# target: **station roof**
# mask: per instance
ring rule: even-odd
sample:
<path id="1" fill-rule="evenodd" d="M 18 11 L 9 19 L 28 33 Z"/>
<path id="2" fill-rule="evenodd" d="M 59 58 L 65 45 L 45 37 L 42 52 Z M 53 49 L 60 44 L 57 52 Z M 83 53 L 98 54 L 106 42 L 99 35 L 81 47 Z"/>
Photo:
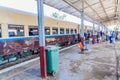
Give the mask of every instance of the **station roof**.
<path id="1" fill-rule="evenodd" d="M 120 22 L 120 0 L 83 0 L 84 4 L 84 9 L 85 19 L 89 21 L 93 21 L 93 20 L 97 22 L 98 23 L 100 23 L 107 26 L 116 24 Z M 44 3 L 57 9 L 70 14 L 75 16 L 80 17 L 80 13 L 83 11 L 82 8 L 82 0 L 44 0 Z"/>

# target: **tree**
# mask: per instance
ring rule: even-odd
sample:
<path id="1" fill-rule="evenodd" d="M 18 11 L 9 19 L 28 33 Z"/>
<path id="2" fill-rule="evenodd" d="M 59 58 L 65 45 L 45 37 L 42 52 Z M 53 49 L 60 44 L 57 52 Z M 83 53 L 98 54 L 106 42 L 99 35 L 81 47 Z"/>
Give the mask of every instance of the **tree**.
<path id="1" fill-rule="evenodd" d="M 52 17 L 59 20 L 64 20 L 65 19 L 67 15 L 63 14 L 64 15 L 60 15 L 59 13 L 53 12 L 55 13 L 52 13 L 51 17 Z"/>
<path id="2" fill-rule="evenodd" d="M 114 31 L 120 31 L 120 25 L 119 27 L 118 25 L 114 27 Z"/>
<path id="3" fill-rule="evenodd" d="M 60 18 L 59 17 L 59 14 L 55 12 L 53 14 L 52 12 L 52 17 L 56 19 Z"/>

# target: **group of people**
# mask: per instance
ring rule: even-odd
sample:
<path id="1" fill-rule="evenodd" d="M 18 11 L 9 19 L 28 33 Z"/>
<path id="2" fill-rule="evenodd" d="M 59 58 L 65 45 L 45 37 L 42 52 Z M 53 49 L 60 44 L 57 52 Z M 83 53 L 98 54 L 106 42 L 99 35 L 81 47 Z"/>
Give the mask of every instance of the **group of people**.
<path id="1" fill-rule="evenodd" d="M 95 41 L 99 42 L 99 41 L 103 35 L 103 32 L 95 32 L 93 35 L 93 33 L 89 31 L 84 33 L 85 40 L 90 41 L 88 42 L 93 42 L 91 41 L 97 42 Z"/>
<path id="2" fill-rule="evenodd" d="M 95 32 L 93 36 L 93 33 L 89 31 L 87 32 L 85 32 L 84 35 L 84 41 L 83 39 L 79 41 L 81 42 L 78 44 L 78 46 L 81 50 L 83 52 L 86 48 L 86 44 L 89 44 L 85 42 L 88 41 L 90 42 L 88 43 L 92 42 L 90 43 L 97 42 L 98 43 L 102 41 L 109 41 L 111 43 L 115 43 L 115 39 L 117 38 L 118 34 L 118 33 L 114 31 L 110 32 L 106 32 L 106 33 L 101 31 L 99 32 Z"/>
<path id="3" fill-rule="evenodd" d="M 118 32 L 113 31 L 108 33 L 107 34 L 107 40 L 111 43 L 115 43 L 115 39 L 116 40 L 118 36 Z"/>
<path id="4" fill-rule="evenodd" d="M 89 32 L 85 32 L 84 34 L 85 40 L 91 41 L 95 40 L 94 41 L 99 43 L 101 41 L 109 41 L 111 43 L 115 43 L 115 39 L 117 39 L 118 34 L 119 33 L 114 31 L 110 32 L 106 32 L 106 33 L 101 31 L 99 32 L 95 32 L 93 36 L 93 33 L 88 31 Z"/>

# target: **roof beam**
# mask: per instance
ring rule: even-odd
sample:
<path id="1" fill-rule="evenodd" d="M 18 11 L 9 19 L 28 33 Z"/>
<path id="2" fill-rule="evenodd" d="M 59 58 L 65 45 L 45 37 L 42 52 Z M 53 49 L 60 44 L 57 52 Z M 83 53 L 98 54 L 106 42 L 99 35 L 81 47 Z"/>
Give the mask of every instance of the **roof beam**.
<path id="1" fill-rule="evenodd" d="M 118 18 L 116 17 L 110 17 L 109 19 L 105 19 L 101 21 L 104 22 L 108 22 L 112 20 L 116 20 Z"/>
<path id="2" fill-rule="evenodd" d="M 93 4 L 90 4 L 90 6 L 93 6 L 100 3 L 98 2 L 97 2 Z M 84 9 L 89 8 L 89 6 L 85 6 L 87 7 L 84 7 Z M 102 0 L 104 1 L 106 0 Z M 82 10 L 82 9 L 81 8 L 81 10 Z"/>
<path id="3" fill-rule="evenodd" d="M 115 7 L 109 7 L 105 9 L 107 10 L 106 13 L 108 10 L 107 11 L 108 8 L 110 12 L 110 10 L 115 10 L 113 8 Z M 96 11 L 100 14 L 102 14 L 104 13 L 100 11 Z"/>
<path id="4" fill-rule="evenodd" d="M 95 9 L 92 8 L 92 7 L 87 0 L 84 0 L 84 1 L 93 11 L 94 12 L 95 12 L 97 16 L 101 19 L 101 18 Z"/>
<path id="5" fill-rule="evenodd" d="M 65 6 L 59 9 L 59 10 L 63 10 L 70 7 L 70 5 L 66 6 Z M 78 0 L 72 3 L 73 4 L 74 4 L 80 1 L 81 0 Z M 65 0 L 63 0 L 63 1 L 64 1 Z"/>
<path id="6" fill-rule="evenodd" d="M 69 2 L 65 0 L 63 0 L 63 1 L 75 9 L 79 12 L 81 13 L 83 12 L 74 6 Z M 94 20 L 94 18 L 93 18 L 88 15 L 84 13 L 84 15 L 85 15 L 91 19 Z M 96 21 L 96 20 L 95 19 L 95 21 Z"/>
<path id="7" fill-rule="evenodd" d="M 117 10 L 118 12 L 119 0 L 115 0 L 115 17 L 119 16 L 118 15 Z"/>
<path id="8" fill-rule="evenodd" d="M 74 11 L 69 13 L 72 14 L 76 12 L 77 12 L 79 11 Z"/>
<path id="9" fill-rule="evenodd" d="M 70 4 L 69 6 L 65 6 L 59 9 L 62 10 L 63 10 L 70 7 Z M 90 4 L 90 6 L 93 6 L 100 3 L 98 2 L 97 2 L 93 4 Z M 84 7 L 84 9 L 89 8 L 89 6 L 85 6 L 87 7 Z M 75 4 L 74 2 L 73 4 Z M 64 1 L 65 0 L 63 0 L 63 1 Z M 79 0 L 79 1 L 80 1 L 81 0 Z M 104 1 L 105 1 L 106 0 L 104 0 Z M 82 12 L 82 9 L 81 10 Z"/>
<path id="10" fill-rule="evenodd" d="M 109 19 L 108 15 L 107 14 L 103 4 L 101 0 L 99 0 L 104 12 L 105 13 L 107 18 Z"/>

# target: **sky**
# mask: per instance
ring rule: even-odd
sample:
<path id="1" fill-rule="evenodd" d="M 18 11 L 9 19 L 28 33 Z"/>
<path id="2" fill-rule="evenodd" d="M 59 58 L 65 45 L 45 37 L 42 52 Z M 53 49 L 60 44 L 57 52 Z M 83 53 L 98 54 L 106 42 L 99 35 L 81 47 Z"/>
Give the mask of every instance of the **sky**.
<path id="1" fill-rule="evenodd" d="M 36 0 L 0 0 L 0 6 L 3 6 L 16 9 L 28 12 L 35 13 L 37 14 L 37 4 Z M 46 5 L 44 5 L 44 16 L 45 16 L 51 17 L 51 14 L 54 12 L 58 12 L 60 14 L 66 14 L 67 16 L 65 20 L 68 21 L 80 24 L 81 23 L 81 19 L 76 17 L 63 12 L 56 9 L 48 6 Z M 85 21 L 85 25 L 88 25 L 92 26 L 93 24 L 91 22 Z M 96 27 L 99 25 L 95 25 Z"/>

